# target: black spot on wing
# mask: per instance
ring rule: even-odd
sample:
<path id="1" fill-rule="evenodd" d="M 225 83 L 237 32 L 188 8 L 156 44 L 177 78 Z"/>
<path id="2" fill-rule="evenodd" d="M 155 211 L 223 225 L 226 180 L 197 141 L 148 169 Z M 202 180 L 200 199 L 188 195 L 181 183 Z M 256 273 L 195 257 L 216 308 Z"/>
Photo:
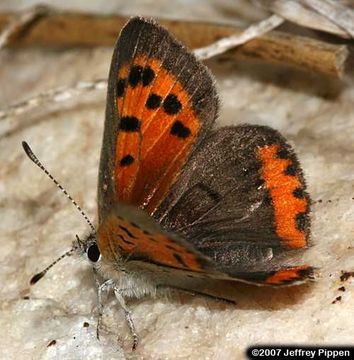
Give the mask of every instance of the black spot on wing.
<path id="1" fill-rule="evenodd" d="M 301 199 L 305 198 L 305 194 L 304 189 L 299 187 L 300 188 L 295 189 L 293 192 L 294 197 L 299 198 L 297 199 Z"/>
<path id="2" fill-rule="evenodd" d="M 134 88 L 135 87 L 141 82 L 142 82 L 143 86 L 147 86 L 151 84 L 151 83 L 155 77 L 155 72 L 148 66 L 143 68 L 142 66 L 138 65 L 134 65 L 131 69 L 129 74 L 128 81 L 130 86 Z"/>
<path id="3" fill-rule="evenodd" d="M 295 176 L 297 173 L 297 167 L 295 165 L 291 164 L 285 169 L 284 174 L 290 176 Z"/>
<path id="4" fill-rule="evenodd" d="M 140 130 L 140 120 L 133 116 L 124 116 L 126 117 L 122 117 L 120 123 L 120 128 L 122 131 L 131 132 L 135 132 Z"/>
<path id="5" fill-rule="evenodd" d="M 178 261 L 179 264 L 186 268 L 188 268 L 188 267 L 185 262 L 184 262 L 182 257 L 177 253 L 173 253 L 174 258 Z"/>
<path id="6" fill-rule="evenodd" d="M 298 270 L 298 275 L 299 279 L 306 279 L 306 278 L 310 279 L 314 279 L 315 277 L 314 268 L 309 266 L 310 267 L 308 267 L 301 269 Z"/>
<path id="7" fill-rule="evenodd" d="M 289 157 L 289 153 L 287 149 L 281 148 L 277 151 L 277 157 L 281 159 L 288 159 Z"/>
<path id="8" fill-rule="evenodd" d="M 118 237 L 125 243 L 130 245 L 134 245 L 136 244 L 124 238 L 122 235 L 118 234 Z"/>
<path id="9" fill-rule="evenodd" d="M 171 129 L 170 133 L 175 136 L 183 139 L 187 138 L 190 134 L 191 132 L 189 128 L 185 127 L 181 121 L 177 120 L 176 120 L 173 125 Z"/>
<path id="10" fill-rule="evenodd" d="M 164 110 L 167 114 L 172 115 L 174 115 L 178 113 L 182 108 L 181 102 L 178 100 L 177 96 L 173 94 L 169 94 L 165 99 L 163 105 Z"/>
<path id="11" fill-rule="evenodd" d="M 122 97 L 124 94 L 126 82 L 126 79 L 122 78 L 118 80 L 117 85 L 117 97 Z"/>
<path id="12" fill-rule="evenodd" d="M 153 94 L 150 94 L 148 98 L 146 103 L 146 107 L 149 109 L 155 109 L 161 106 L 162 97 L 156 94 L 152 93 Z"/>
<path id="13" fill-rule="evenodd" d="M 300 231 L 305 231 L 307 227 L 308 219 L 308 215 L 305 213 L 298 213 L 296 216 L 296 221 L 297 229 Z"/>
<path id="14" fill-rule="evenodd" d="M 137 65 L 136 65 L 132 67 L 129 74 L 128 81 L 131 87 L 135 88 L 142 79 L 142 75 L 143 69 L 141 66 Z"/>
<path id="15" fill-rule="evenodd" d="M 121 225 L 119 225 L 119 228 L 125 232 L 130 238 L 137 239 L 127 228 Z"/>
<path id="16" fill-rule="evenodd" d="M 147 86 L 148 85 L 152 82 L 155 76 L 155 72 L 148 66 L 144 68 L 142 72 L 142 78 L 143 86 Z"/>
<path id="17" fill-rule="evenodd" d="M 132 157 L 132 156 L 128 154 L 129 155 L 124 156 L 120 161 L 120 166 L 123 167 L 131 165 L 134 161 L 134 157 Z"/>

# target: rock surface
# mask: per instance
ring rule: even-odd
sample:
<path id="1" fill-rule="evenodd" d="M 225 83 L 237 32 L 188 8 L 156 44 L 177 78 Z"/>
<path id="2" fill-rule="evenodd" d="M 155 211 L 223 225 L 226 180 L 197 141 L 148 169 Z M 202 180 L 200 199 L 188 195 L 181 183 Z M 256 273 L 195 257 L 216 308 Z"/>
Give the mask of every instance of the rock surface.
<path id="1" fill-rule="evenodd" d="M 339 82 L 291 70 L 260 64 L 232 63 L 210 60 L 209 65 L 216 78 L 222 103 L 218 126 L 245 123 L 269 125 L 281 131 L 292 143 L 303 166 L 311 196 L 314 202 L 312 216 L 312 245 L 303 260 L 319 268 L 319 278 L 314 284 L 277 290 L 237 285 L 237 306 L 198 296 L 174 294 L 169 298 L 145 299 L 129 303 L 142 342 L 133 356 L 130 351 L 131 339 L 122 314 L 111 297 L 106 303 L 102 339 L 99 343 L 96 338 L 96 295 L 90 265 L 82 259 L 71 257 L 62 261 L 34 286 L 29 288 L 29 278 L 70 247 L 75 234 L 83 235 L 89 230 L 81 217 L 49 180 L 27 159 L 21 148 L 21 140 L 28 141 L 39 158 L 87 212 L 90 218 L 96 219 L 96 183 L 104 114 L 104 91 L 98 91 L 88 101 L 66 106 L 53 112 L 0 121 L 0 198 L 1 290 L 0 327 L 4 335 L 0 337 L 0 354 L 8 359 L 115 359 L 126 358 L 151 359 L 243 359 L 246 347 L 255 344 L 349 344 L 353 342 L 354 280 L 340 281 L 341 271 L 353 271 L 354 239 L 354 79 L 349 77 Z M 98 48 L 60 51 L 37 49 L 3 51 L 0 55 L 0 106 L 6 106 L 46 89 L 107 76 L 112 49 Z"/>

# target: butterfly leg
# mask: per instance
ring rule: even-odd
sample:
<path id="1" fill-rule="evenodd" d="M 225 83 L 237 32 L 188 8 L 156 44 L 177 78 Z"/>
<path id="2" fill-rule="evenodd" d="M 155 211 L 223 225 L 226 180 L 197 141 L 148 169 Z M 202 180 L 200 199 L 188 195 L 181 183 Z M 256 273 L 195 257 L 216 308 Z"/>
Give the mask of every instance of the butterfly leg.
<path id="1" fill-rule="evenodd" d="M 236 301 L 235 300 L 227 299 L 220 297 L 216 295 L 210 294 L 196 290 L 190 290 L 175 286 L 170 286 L 172 285 L 167 286 L 161 285 L 160 284 L 159 289 L 164 289 L 168 290 L 168 289 L 177 291 L 177 293 L 184 293 L 193 296 L 201 296 L 205 298 L 210 300 L 223 302 L 228 304 L 237 305 Z"/>
<path id="2" fill-rule="evenodd" d="M 102 321 L 103 311 L 103 306 L 102 295 L 104 292 L 108 292 L 112 290 L 114 286 L 114 282 L 110 279 L 100 284 L 97 274 L 95 272 L 95 280 L 97 288 L 97 292 L 98 306 L 97 304 L 98 312 L 98 318 L 96 332 L 97 339 L 99 340 L 100 334 L 100 330 Z"/>
<path id="3" fill-rule="evenodd" d="M 131 314 L 131 312 L 127 306 L 123 297 L 124 289 L 119 289 L 119 288 L 115 286 L 114 288 L 114 292 L 117 299 L 124 312 L 125 318 L 126 320 L 132 336 L 133 338 L 133 343 L 132 350 L 136 350 L 139 340 L 135 327 Z"/>

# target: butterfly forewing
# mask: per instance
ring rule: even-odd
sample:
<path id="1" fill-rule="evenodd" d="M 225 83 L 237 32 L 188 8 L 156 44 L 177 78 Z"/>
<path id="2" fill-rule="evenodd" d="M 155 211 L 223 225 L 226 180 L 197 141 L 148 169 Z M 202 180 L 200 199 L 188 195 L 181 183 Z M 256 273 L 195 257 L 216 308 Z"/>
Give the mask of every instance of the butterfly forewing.
<path id="1" fill-rule="evenodd" d="M 159 234 L 147 235 L 144 229 L 135 229 L 136 221 L 119 216 L 119 210 L 126 204 L 136 208 L 135 217 L 139 217 L 139 209 L 144 209 L 146 213 L 152 214 L 163 200 L 178 177 L 179 173 L 193 151 L 206 135 L 216 118 L 218 103 L 212 78 L 207 69 L 164 29 L 153 22 L 139 18 L 132 18 L 122 30 L 114 51 L 109 78 L 104 138 L 100 163 L 98 191 L 99 219 L 98 244 L 104 257 L 113 261 L 123 256 L 131 261 L 144 261 L 151 264 L 179 269 L 187 269 L 198 272 L 203 270 L 207 261 L 190 246 L 173 236 Z"/>
<path id="2" fill-rule="evenodd" d="M 177 178 L 179 172 L 195 147 L 205 135 L 214 122 L 217 112 L 217 100 L 212 78 L 206 68 L 164 29 L 152 22 L 134 17 L 123 29 L 116 45 L 111 66 L 107 103 L 104 144 L 108 144 L 102 152 L 100 167 L 100 178 L 98 192 L 100 217 L 112 205 L 112 201 L 132 204 L 153 213 Z"/>

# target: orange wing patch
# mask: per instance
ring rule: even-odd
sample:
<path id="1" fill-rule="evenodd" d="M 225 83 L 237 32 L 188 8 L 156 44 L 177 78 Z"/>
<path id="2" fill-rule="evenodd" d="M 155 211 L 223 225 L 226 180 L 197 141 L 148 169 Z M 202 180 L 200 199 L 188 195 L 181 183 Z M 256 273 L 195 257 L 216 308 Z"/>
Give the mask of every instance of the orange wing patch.
<path id="1" fill-rule="evenodd" d="M 278 156 L 281 149 L 277 144 L 258 148 L 258 155 L 262 163 L 262 175 L 265 182 L 266 186 L 270 193 L 275 213 L 275 223 L 277 235 L 281 238 L 285 245 L 291 248 L 300 248 L 305 247 L 307 243 L 304 225 L 307 220 L 308 205 L 308 200 L 301 195 L 303 185 L 297 173 L 297 169 L 290 159 L 286 158 L 282 158 Z"/>
<path id="2" fill-rule="evenodd" d="M 98 246 L 103 257 L 115 262 L 123 256 L 121 255 L 126 255 L 131 260 L 142 260 L 165 266 L 183 270 L 198 272 L 204 272 L 201 260 L 193 253 L 175 241 L 164 234 L 158 233 L 152 234 L 139 228 L 138 225 L 132 223 L 112 214 L 100 225 L 98 232 Z"/>
<path id="3" fill-rule="evenodd" d="M 159 60 L 145 56 L 138 56 L 130 68 L 124 66 L 119 70 L 117 88 L 117 103 L 120 119 L 120 129 L 116 142 L 116 158 L 115 179 L 117 200 L 144 208 L 151 214 L 159 204 L 174 181 L 178 171 L 184 164 L 196 139 L 201 125 L 190 103 L 190 96 L 174 75 L 162 67 Z"/>
<path id="4" fill-rule="evenodd" d="M 294 267 L 280 270 L 268 277 L 265 281 L 266 284 L 271 285 L 283 285 L 287 283 L 293 283 L 297 281 L 307 280 L 305 279 L 313 278 L 313 268 L 309 266 L 298 266 Z"/>

